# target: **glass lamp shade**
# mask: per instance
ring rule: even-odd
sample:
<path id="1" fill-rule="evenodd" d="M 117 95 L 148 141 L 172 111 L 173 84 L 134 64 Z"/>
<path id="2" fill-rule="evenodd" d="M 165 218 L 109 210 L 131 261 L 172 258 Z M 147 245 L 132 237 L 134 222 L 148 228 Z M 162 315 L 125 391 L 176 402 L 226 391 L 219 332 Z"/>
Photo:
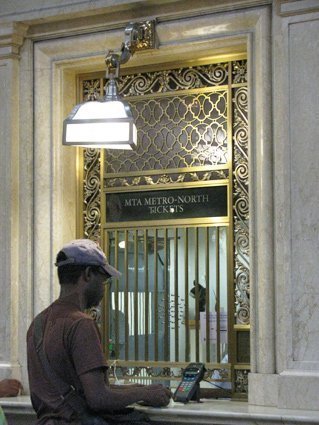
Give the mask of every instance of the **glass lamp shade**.
<path id="1" fill-rule="evenodd" d="M 89 101 L 75 106 L 71 113 L 64 121 L 63 126 L 63 145 L 95 148 L 118 149 L 131 149 L 137 142 L 137 133 L 133 118 L 129 106 L 126 102 L 119 99 L 105 99 L 101 101 Z"/>

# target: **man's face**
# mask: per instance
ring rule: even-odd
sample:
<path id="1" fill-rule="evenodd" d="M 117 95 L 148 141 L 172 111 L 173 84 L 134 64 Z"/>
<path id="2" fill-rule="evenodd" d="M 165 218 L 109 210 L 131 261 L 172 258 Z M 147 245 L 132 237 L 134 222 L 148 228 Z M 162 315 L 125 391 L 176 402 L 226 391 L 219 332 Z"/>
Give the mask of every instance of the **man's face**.
<path id="1" fill-rule="evenodd" d="M 110 279 L 110 277 L 104 273 L 102 269 L 94 272 L 93 269 L 91 273 L 90 279 L 85 290 L 86 304 L 87 309 L 98 306 L 103 298 L 104 294 L 105 285 Z"/>

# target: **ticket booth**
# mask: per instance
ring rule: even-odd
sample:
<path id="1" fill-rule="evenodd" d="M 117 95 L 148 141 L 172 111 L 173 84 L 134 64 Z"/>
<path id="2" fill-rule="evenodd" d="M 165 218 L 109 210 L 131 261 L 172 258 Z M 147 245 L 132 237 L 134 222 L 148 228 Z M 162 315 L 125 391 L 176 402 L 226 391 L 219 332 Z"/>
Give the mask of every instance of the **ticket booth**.
<path id="1" fill-rule="evenodd" d="M 85 149 L 81 151 L 82 181 L 80 201 L 84 207 L 79 230 L 81 235 L 101 241 L 110 260 L 122 273 L 121 278 L 112 283 L 101 311 L 94 311 L 101 326 L 105 352 L 114 373 L 144 382 L 171 381 L 170 385 L 180 379 L 182 369 L 191 361 L 206 363 L 206 378 L 213 388 L 229 388 L 232 396 L 247 397 L 248 373 L 250 369 L 249 342 L 250 317 L 249 246 L 248 135 L 247 62 L 245 55 L 237 55 L 225 61 L 215 57 L 203 62 L 173 64 L 169 63 L 147 69 L 123 72 L 119 80 L 120 95 L 129 103 L 137 126 L 138 144 L 134 150 L 103 150 Z M 80 100 L 93 100 L 103 94 L 105 83 L 103 75 L 87 74 L 78 78 Z"/>

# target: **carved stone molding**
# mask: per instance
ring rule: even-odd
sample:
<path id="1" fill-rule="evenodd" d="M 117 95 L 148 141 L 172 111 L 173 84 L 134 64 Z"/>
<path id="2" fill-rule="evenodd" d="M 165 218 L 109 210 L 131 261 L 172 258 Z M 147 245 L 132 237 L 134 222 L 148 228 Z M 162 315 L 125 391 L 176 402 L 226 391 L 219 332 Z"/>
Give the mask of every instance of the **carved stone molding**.
<path id="1" fill-rule="evenodd" d="M 11 58 L 15 58 L 19 57 L 19 51 L 24 41 L 27 32 L 28 26 L 24 24 L 20 23 L 2 23 L 0 27 L 0 59 Z"/>
<path id="2" fill-rule="evenodd" d="M 282 0 L 279 5 L 278 8 L 278 13 L 282 16 L 287 16 L 298 15 L 308 13 L 318 12 L 319 10 L 319 3 L 318 1 L 308 0 Z"/>

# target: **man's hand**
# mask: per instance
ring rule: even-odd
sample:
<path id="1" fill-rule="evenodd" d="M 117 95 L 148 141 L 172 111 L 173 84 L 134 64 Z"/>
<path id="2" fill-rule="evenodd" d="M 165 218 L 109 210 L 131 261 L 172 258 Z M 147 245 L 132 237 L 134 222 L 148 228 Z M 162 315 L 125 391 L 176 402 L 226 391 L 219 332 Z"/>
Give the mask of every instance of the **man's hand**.
<path id="1" fill-rule="evenodd" d="M 172 394 L 170 390 L 160 384 L 153 384 L 146 387 L 147 391 L 142 404 L 154 407 L 163 407 L 168 405 L 170 400 L 172 396 Z"/>
<path id="2" fill-rule="evenodd" d="M 5 379 L 0 381 L 0 397 L 8 397 L 17 396 L 19 393 L 23 388 L 21 384 L 18 380 L 14 379 Z"/>

